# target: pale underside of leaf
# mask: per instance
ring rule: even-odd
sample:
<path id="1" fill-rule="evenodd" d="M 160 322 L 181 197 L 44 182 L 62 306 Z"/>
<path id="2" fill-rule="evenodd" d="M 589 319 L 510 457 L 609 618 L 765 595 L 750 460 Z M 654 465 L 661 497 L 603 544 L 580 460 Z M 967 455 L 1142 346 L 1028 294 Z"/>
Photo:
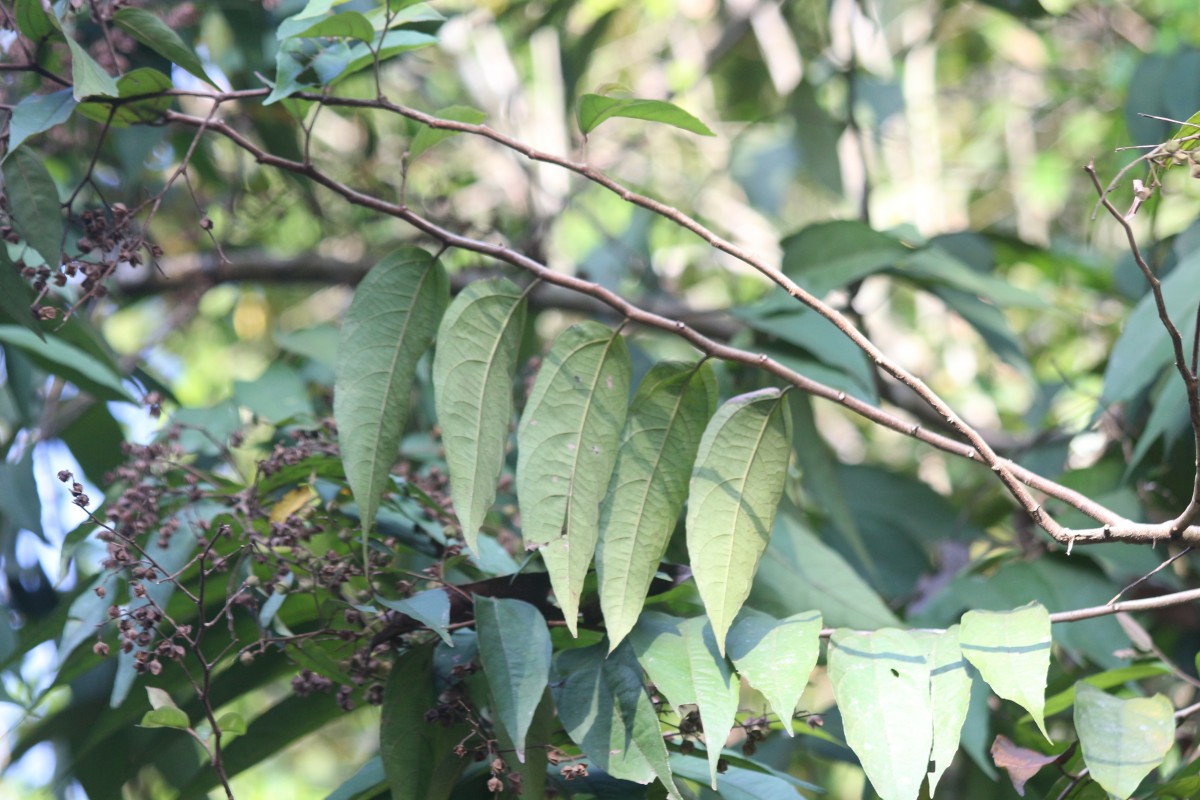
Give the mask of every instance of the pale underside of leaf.
<path id="1" fill-rule="evenodd" d="M 956 625 L 939 634 L 914 634 L 919 641 L 924 640 L 929 647 L 931 678 L 930 690 L 933 715 L 933 742 L 930 761 L 931 769 L 928 778 L 930 794 L 934 794 L 936 787 L 958 750 L 961 731 L 968 712 L 972 680 L 969 667 L 962 654 L 958 638 L 959 629 Z"/>
<path id="2" fill-rule="evenodd" d="M 1051 625 L 1049 614 L 1041 604 L 1035 602 L 1011 611 L 970 611 L 963 615 L 959 635 L 961 651 L 996 695 L 1020 705 L 1028 711 L 1046 738 L 1050 739 L 1044 720 L 1045 692 L 1050 659 Z"/>
<path id="3" fill-rule="evenodd" d="M 1091 775 L 1106 791 L 1119 798 L 1127 798 L 1133 794 L 1146 776 L 1160 765 L 1175 742 L 1174 708 L 1166 697 L 1157 694 L 1149 698 L 1120 699 L 1084 682 L 1077 682 L 1074 718 L 1084 759 Z"/>
<path id="4" fill-rule="evenodd" d="M 525 762 L 525 739 L 548 682 L 552 652 L 551 640 L 544 619 L 536 607 L 519 600 L 475 597 L 476 618 L 480 658 L 498 719 L 511 740 L 519 763 Z"/>
<path id="5" fill-rule="evenodd" d="M 790 736 L 794 735 L 791 722 L 797 704 L 819 657 L 822 616 L 818 611 L 803 612 L 779 621 L 761 612 L 743 607 L 739 613 L 727 638 L 729 653 L 740 675 L 764 696 L 774 712 L 783 723 L 785 732 Z"/>
<path id="6" fill-rule="evenodd" d="M 665 361 L 653 367 L 641 383 L 632 404 L 607 496 L 601 506 L 597 569 L 601 604 L 611 648 L 615 648 L 635 624 L 686 499 L 688 478 L 705 424 L 715 409 L 717 394 L 715 376 L 707 363 L 698 366 Z"/>

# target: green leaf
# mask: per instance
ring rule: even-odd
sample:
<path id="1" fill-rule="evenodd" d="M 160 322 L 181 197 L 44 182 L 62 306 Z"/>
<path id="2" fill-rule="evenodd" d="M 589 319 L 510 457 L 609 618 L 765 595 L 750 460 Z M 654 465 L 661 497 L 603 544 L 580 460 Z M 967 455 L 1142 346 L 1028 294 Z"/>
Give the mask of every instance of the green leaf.
<path id="1" fill-rule="evenodd" d="M 40 368 L 64 378 L 83 390 L 102 400 L 134 402 L 117 375 L 91 355 L 54 336 L 41 340 L 34 331 L 12 325 L 0 325 L 0 342 L 22 349 Z"/>
<path id="2" fill-rule="evenodd" d="M 562 736 L 562 729 L 557 717 L 549 688 L 545 686 L 526 737 L 525 760 L 516 762 L 508 761 L 508 768 L 521 777 L 522 797 L 541 798 L 545 796 L 545 786 L 548 775 L 550 745 Z M 515 751 L 515 744 L 503 726 L 495 726 L 497 744 L 502 753 Z"/>
<path id="3" fill-rule="evenodd" d="M 100 122 L 108 121 L 115 127 L 124 127 L 129 125 L 154 123 L 160 120 L 173 101 L 174 97 L 160 94 L 173 88 L 173 83 L 167 75 L 153 68 L 143 67 L 134 70 L 117 80 L 119 98 L 130 98 L 148 95 L 157 95 L 142 100 L 115 105 L 102 102 L 85 102 L 78 106 L 79 114 Z"/>
<path id="4" fill-rule="evenodd" d="M 555 668 L 558 678 L 551 686 L 561 725 L 592 763 L 614 777 L 646 785 L 657 777 L 667 789 L 670 797 L 682 800 L 672 779 L 667 752 L 657 714 L 644 686 L 641 669 L 627 641 L 606 657 L 607 646 L 603 642 L 593 646 L 562 651 L 556 657 Z"/>
<path id="5" fill-rule="evenodd" d="M 32 314 L 33 294 L 30 286 L 19 272 L 7 252 L 7 248 L 0 247 L 0 320 L 15 323 L 25 327 L 36 334 L 38 338 L 44 340 L 45 336 Z"/>
<path id="6" fill-rule="evenodd" d="M 817 296 L 822 296 L 830 290 L 844 286 L 892 266 L 897 261 L 913 251 L 893 235 L 876 231 L 864 223 L 856 221 L 833 221 L 811 225 L 785 239 L 782 244 L 784 250 L 783 269 L 786 274 Z"/>
<path id="7" fill-rule="evenodd" d="M 393 800 L 447 800 L 468 760 L 454 755 L 454 747 L 467 736 L 466 726 L 460 723 L 449 726 L 425 721 L 425 713 L 437 705 L 437 693 L 434 687 L 432 670 L 433 646 L 411 648 L 397 658 L 386 684 L 380 724 L 380 753 Z"/>
<path id="8" fill-rule="evenodd" d="M 959 643 L 959 628 L 956 624 L 940 634 L 915 632 L 913 636 L 927 644 L 930 663 L 933 741 L 930 759 L 931 768 L 928 776 L 929 792 L 932 796 L 941 777 L 949 767 L 959 748 L 960 735 L 967 716 L 970 701 L 972 681 L 969 667 L 963 656 Z"/>
<path id="9" fill-rule="evenodd" d="M 123 8 L 115 13 L 114 20 L 119 27 L 139 42 L 191 74 L 215 87 L 219 88 L 206 73 L 199 58 L 193 50 L 186 45 L 178 33 L 152 13 L 138 8 Z"/>
<path id="10" fill-rule="evenodd" d="M 234 712 L 227 712 L 219 717 L 217 721 L 217 727 L 223 735 L 223 739 L 237 735 L 245 734 L 247 729 L 247 724 L 244 718 L 240 713 Z"/>
<path id="11" fill-rule="evenodd" d="M 600 512 L 597 572 L 601 606 L 611 647 L 615 648 L 635 624 L 686 499 L 689 476 L 703 431 L 717 404 L 718 390 L 711 364 L 691 365 L 678 362 L 662 362 L 652 367 L 640 384 L 630 408 L 609 487 Z"/>
<path id="12" fill-rule="evenodd" d="M 1028 711 L 1046 738 L 1050 739 L 1044 721 L 1045 690 L 1050 659 L 1051 625 L 1048 611 L 1039 603 L 1033 602 L 1012 611 L 970 611 L 963 615 L 959 635 L 960 644 L 963 654 L 997 695 L 1017 703 Z"/>
<path id="13" fill-rule="evenodd" d="M 377 755 L 366 762 L 348 779 L 327 796 L 324 800 L 369 800 L 378 796 L 381 790 L 386 788 L 386 779 L 381 758 Z"/>
<path id="14" fill-rule="evenodd" d="M 376 49 L 380 63 L 394 56 L 433 45 L 437 43 L 437 37 L 414 30 L 401 29 L 386 32 L 377 42 Z M 367 43 L 360 43 L 350 48 L 345 66 L 335 78 L 328 81 L 329 85 L 342 80 L 375 63 L 375 55 Z"/>
<path id="15" fill-rule="evenodd" d="M 646 612 L 628 636 L 638 659 L 657 688 L 681 715 L 686 714 L 682 706 L 695 705 L 699 711 L 709 763 L 711 787 L 717 789 L 717 763 L 732 726 L 738 708 L 740 681 L 719 649 L 710 623 L 703 617 L 679 619 L 656 612 Z"/>
<path id="16" fill-rule="evenodd" d="M 344 322 L 339 342 L 334 408 L 347 478 L 356 499 L 365 535 L 371 531 L 382 495 L 387 485 L 407 416 L 412 384 L 418 360 L 430 346 L 449 298 L 449 282 L 440 261 L 416 247 L 403 247 L 381 260 L 358 286 Z"/>
<path id="17" fill-rule="evenodd" d="M 57 187 L 38 155 L 24 147 L 10 153 L 4 163 L 2 171 L 13 225 L 28 245 L 40 254 L 52 271 L 56 270 L 60 262 L 64 231 L 64 225 Z"/>
<path id="18" fill-rule="evenodd" d="M 72 75 L 74 98 L 80 102 L 89 97 L 117 97 L 119 92 L 116 80 L 103 69 L 87 52 L 79 43 L 68 36 L 66 40 L 72 56 Z"/>
<path id="19" fill-rule="evenodd" d="M 46 38 L 61 30 L 61 26 L 52 12 L 48 13 L 42 4 L 42 0 L 16 0 L 14 10 L 17 25 L 21 33 L 34 42 L 39 43 Z"/>
<path id="20" fill-rule="evenodd" d="M 1191 137 L 1196 137 L 1200 132 L 1200 111 L 1197 111 L 1184 122 L 1174 133 L 1171 138 L 1176 140 Z M 1179 149 L 1185 151 L 1189 151 L 1196 150 L 1200 145 L 1200 138 L 1192 138 L 1188 141 L 1181 142 Z"/>
<path id="21" fill-rule="evenodd" d="M 1128 798 L 1135 792 L 1143 779 L 1161 764 L 1175 742 L 1174 710 L 1169 700 L 1159 693 L 1149 698 L 1118 699 L 1084 682 L 1077 682 L 1076 687 L 1076 700 L 1074 720 L 1085 762 L 1092 777 L 1110 794 L 1119 798 Z"/>
<path id="22" fill-rule="evenodd" d="M 754 770 L 734 764 L 729 764 L 721 776 L 719 797 L 723 800 L 802 800 L 805 796 L 789 780 L 789 776 Z M 674 774 L 703 784 L 708 774 L 703 759 L 672 753 L 670 764 Z"/>
<path id="23" fill-rule="evenodd" d="M 781 391 L 770 388 L 732 398 L 720 407 L 708 424 L 702 439 L 690 482 L 687 521 L 687 546 L 696 583 L 721 650 L 724 655 L 726 633 L 749 593 L 761 556 L 765 551 L 785 482 L 790 451 L 790 423 Z"/>
<path id="24" fill-rule="evenodd" d="M 367 42 L 373 41 L 375 34 L 375 29 L 363 14 L 353 11 L 337 13 L 317 22 L 294 36 L 301 38 L 341 37 L 358 39 Z"/>
<path id="25" fill-rule="evenodd" d="M 926 772 L 933 741 L 933 711 L 930 695 L 930 666 L 926 646 L 904 630 L 888 629 L 865 633 L 839 629 L 831 637 L 828 655 L 828 670 L 836 701 L 841 714 L 847 743 L 859 758 L 874 789 L 884 800 L 917 800 Z"/>
<path id="26" fill-rule="evenodd" d="M 631 372 L 628 350 L 621 335 L 598 323 L 589 321 L 571 326 L 557 338 L 540 368 L 519 427 L 516 484 L 521 513 L 522 533 L 527 543 L 542 544 L 541 553 L 551 576 L 552 585 L 572 635 L 576 632 L 579 599 L 598 536 L 599 508 L 612 473 L 628 402 Z"/>
<path id="27" fill-rule="evenodd" d="M 777 515 L 772 540 L 764 556 L 749 599 L 755 607 L 781 617 L 815 608 L 821 612 L 826 624 L 867 629 L 898 625 L 898 620 L 875 591 L 838 552 L 827 545 L 801 522 L 795 509 L 785 502 L 785 508 Z"/>
<path id="28" fill-rule="evenodd" d="M 505 278 L 471 283 L 450 304 L 440 324 L 432 373 L 436 407 L 450 475 L 451 495 L 465 540 L 473 552 L 478 553 L 478 533 L 495 498 L 497 485 L 504 467 L 506 446 L 513 412 L 513 384 L 525 322 L 526 305 L 522 291 Z"/>
<path id="29" fill-rule="evenodd" d="M 145 713 L 139 724 L 144 728 L 171 728 L 185 730 L 190 728 L 188 717 L 184 711 L 172 706 L 153 709 Z"/>
<path id="30" fill-rule="evenodd" d="M 607 119 L 614 117 L 621 117 L 662 123 L 704 136 L 715 135 L 703 122 L 674 104 L 665 101 L 633 98 L 613 98 L 598 94 L 584 94 L 580 99 L 578 109 L 578 120 L 582 132 L 586 135 Z"/>
<path id="31" fill-rule="evenodd" d="M 27 95 L 13 108 L 10 123 L 9 153 L 13 152 L 28 138 L 63 123 L 69 118 L 76 105 L 76 101 L 71 89 L 64 89 L 45 95 Z"/>
<path id="32" fill-rule="evenodd" d="M 404 614 L 420 622 L 434 632 L 450 647 L 454 646 L 449 630 L 450 614 L 450 604 L 446 589 L 436 588 L 417 593 L 406 599 L 400 600 L 390 600 L 377 596 L 374 601 L 381 605 Z"/>
<path id="33" fill-rule="evenodd" d="M 744 607 L 737 616 L 727 638 L 729 653 L 740 675 L 764 696 L 789 736 L 794 735 L 791 722 L 798 702 L 816 665 L 820 649 L 820 634 L 823 623 L 820 612 L 803 612 L 778 621 L 769 615 Z"/>
<path id="34" fill-rule="evenodd" d="M 476 626 L 480 659 L 493 701 L 496 716 L 513 743 L 518 761 L 525 763 L 525 738 L 549 679 L 552 651 L 550 636 L 543 617 L 536 607 L 519 600 L 475 597 Z"/>
<path id="35" fill-rule="evenodd" d="M 410 159 L 415 159 L 439 143 L 459 133 L 453 130 L 434 128 L 422 124 L 408 146 Z M 444 108 L 435 112 L 434 116 L 442 119 L 473 124 L 480 124 L 486 117 L 486 113 L 469 106 L 456 105 Z"/>

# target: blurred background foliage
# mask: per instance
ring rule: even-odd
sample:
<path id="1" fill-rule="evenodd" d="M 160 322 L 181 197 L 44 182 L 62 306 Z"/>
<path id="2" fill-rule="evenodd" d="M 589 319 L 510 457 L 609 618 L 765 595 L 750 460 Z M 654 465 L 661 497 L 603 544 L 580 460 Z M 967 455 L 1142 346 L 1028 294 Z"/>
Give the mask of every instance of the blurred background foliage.
<path id="1" fill-rule="evenodd" d="M 1193 457 L 1182 398 L 1154 348 L 1109 359 L 1145 289 L 1117 227 L 1094 213 L 1096 197 L 1081 167 L 1093 158 L 1103 179 L 1114 174 L 1144 146 L 1165 140 L 1176 126 L 1143 115 L 1185 120 L 1200 107 L 1200 19 L 1193 0 L 703 0 L 438 1 L 410 27 L 437 35 L 438 44 L 385 63 L 378 88 L 401 103 L 431 112 L 462 104 L 482 110 L 489 125 L 548 152 L 579 155 L 639 190 L 685 210 L 735 242 L 827 290 L 887 352 L 924 379 L 1007 454 L 1140 520 L 1175 511 L 1190 493 Z M 365 266 L 416 234 L 399 222 L 339 201 L 304 179 L 261 168 L 218 136 L 205 136 L 195 147 L 187 184 L 168 191 L 148 230 L 164 253 L 157 266 L 123 269 L 106 300 L 88 308 L 79 331 L 108 363 L 138 363 L 167 389 L 169 415 L 224 440 L 239 425 L 251 429 L 242 457 L 251 468 L 283 421 L 329 415 L 337 323 Z M 404 200 L 457 231 L 497 241 L 647 305 L 686 310 L 686 317 L 866 399 L 907 405 L 829 330 L 777 299 L 761 278 L 683 230 L 561 170 L 465 135 L 401 164 L 415 127 L 397 116 L 284 102 L 227 106 L 239 130 L 281 156 L 303 157 L 371 195 Z M 799 415 L 822 438 L 792 499 L 802 528 L 773 548 L 754 593 L 758 607 L 782 614 L 806 608 L 796 576 L 834 575 L 848 611 L 830 624 L 942 624 L 967 607 L 1009 608 L 1038 596 L 1052 611 L 1102 602 L 1170 554 L 1123 546 L 1095 548 L 1070 561 L 1045 555 L 1046 543 L 1018 519 L 990 475 L 818 402 Z M 93 485 L 114 465 L 119 441 L 148 439 L 158 424 L 130 403 L 109 402 L 70 417 L 71 386 L 48 392 L 43 367 L 6 346 L 0 434 L 9 458 L 0 470 L 0 536 L 10 612 L 0 626 L 0 653 L 91 579 L 86 559 L 68 566 L 57 547 L 82 519 L 46 477 L 76 460 Z M 276 73 L 275 28 L 304 2 L 223 2 L 156 5 L 231 88 L 254 88 Z M 373 751 L 371 710 L 334 722 L 234 780 L 240 797 L 325 798 Z M 189 129 L 139 125 L 111 132 L 97 153 L 96 186 L 110 200 L 133 204 L 160 191 L 194 138 Z M 1143 245 L 1166 276 L 1198 253 L 1200 193 L 1183 171 L 1136 218 Z M 611 120 L 584 141 L 574 120 L 576 97 L 613 83 L 686 107 L 718 133 L 709 139 L 630 120 Z M 863 775 L 831 746 L 801 751 L 776 735 L 760 751 L 841 799 L 863 796 Z M 1067 686 L 1080 663 L 1110 669 L 1129 640 L 1110 618 L 1055 631 L 1068 654 L 1050 688 Z M 30 654 L 3 676 L 9 727 L 49 714 L 72 700 L 53 692 L 22 717 L 54 673 L 51 650 Z M 100 126 L 78 119 L 33 140 L 59 186 L 74 187 L 83 176 Z M 0 792 L 26 797 L 79 796 L 70 783 L 47 786 L 67 747 L 48 736 L 0 780 Z M 1012 787 L 992 780 L 985 723 L 963 734 L 970 759 L 948 778 L 949 797 L 1011 797 Z M 1191 669 L 1200 629 L 1193 609 L 1153 619 L 1156 646 Z M 424 468 L 437 462 L 432 402 L 420 400 L 403 455 Z M 634 332 L 640 363 L 685 351 L 677 340 Z M 548 303 L 533 322 L 547 338 L 581 313 Z M 376 78 L 368 69 L 338 84 L 342 96 L 374 98 Z M 122 790 L 128 798 L 174 795 L 150 772 Z M 3 102 L 10 106 L 38 87 L 28 75 L 5 74 Z M 1182 560 L 1150 582 L 1175 588 L 1196 580 Z M 462 272 L 493 267 L 469 252 L 448 251 L 446 264 Z M 129 48 L 120 67 L 162 66 L 148 50 Z M 829 706 L 828 687 L 814 683 L 810 708 Z M 1200 289 L 1180 285 L 1182 308 L 1194 308 Z M 731 369 L 721 377 L 731 386 L 761 378 Z M 268 688 L 249 705 L 272 703 L 282 690 Z M 200 102 L 180 97 L 182 111 L 203 114 Z M 788 558 L 796 541 L 809 548 L 807 559 Z M 10 56 L 16 37 L 0 34 Z"/>

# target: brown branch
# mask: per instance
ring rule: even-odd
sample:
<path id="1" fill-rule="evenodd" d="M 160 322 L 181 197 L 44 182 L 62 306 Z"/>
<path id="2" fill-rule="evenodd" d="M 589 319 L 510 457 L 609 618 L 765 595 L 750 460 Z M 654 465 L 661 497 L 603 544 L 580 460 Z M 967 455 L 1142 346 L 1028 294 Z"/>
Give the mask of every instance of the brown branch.
<path id="1" fill-rule="evenodd" d="M 1050 615 L 1052 623 L 1071 622 L 1125 612 L 1137 612 L 1165 608 L 1192 602 L 1200 601 L 1200 589 L 1192 589 L 1159 596 L 1135 600 L 1122 601 L 1064 612 L 1055 613 Z"/>

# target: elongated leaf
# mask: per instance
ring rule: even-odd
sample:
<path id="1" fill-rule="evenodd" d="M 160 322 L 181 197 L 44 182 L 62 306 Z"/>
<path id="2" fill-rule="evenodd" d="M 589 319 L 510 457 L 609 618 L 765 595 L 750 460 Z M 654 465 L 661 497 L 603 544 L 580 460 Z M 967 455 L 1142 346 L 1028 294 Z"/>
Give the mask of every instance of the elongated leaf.
<path id="1" fill-rule="evenodd" d="M 348 11 L 337 13 L 315 23 L 301 32 L 293 35 L 301 38 L 338 37 L 353 38 L 368 42 L 372 41 L 375 35 L 374 28 L 364 15 L 358 12 Z"/>
<path id="2" fill-rule="evenodd" d="M 803 800 L 806 796 L 789 780 L 790 776 L 772 772 L 758 771 L 731 763 L 721 775 L 719 797 L 723 800 Z M 707 772 L 704 761 L 696 757 L 672 754 L 670 764 L 674 774 L 703 783 Z"/>
<path id="3" fill-rule="evenodd" d="M 930 760 L 929 791 L 932 796 L 941 777 L 949 766 L 958 750 L 961 731 L 967 716 L 970 701 L 972 680 L 969 666 L 963 657 L 958 638 L 959 626 L 953 626 L 940 634 L 914 634 L 918 640 L 927 644 L 930 659 L 933 730 L 933 742 Z"/>
<path id="4" fill-rule="evenodd" d="M 20 148 L 10 153 L 4 162 L 3 175 L 14 227 L 29 246 L 39 253 L 53 271 L 59 265 L 63 240 L 64 226 L 57 187 L 39 157 L 27 148 Z"/>
<path id="5" fill-rule="evenodd" d="M 542 544 L 541 553 L 549 571 L 553 587 L 570 631 L 575 634 L 579 599 L 598 536 L 599 506 L 611 477 L 627 406 L 631 376 L 629 356 L 623 338 L 598 322 L 582 322 L 567 329 L 557 338 L 538 373 L 518 431 L 519 454 L 516 478 L 524 538 L 530 543 Z"/>
<path id="6" fill-rule="evenodd" d="M 1077 682 L 1076 687 L 1075 724 L 1084 758 L 1092 777 L 1111 794 L 1122 799 L 1130 797 L 1149 773 L 1160 765 L 1175 742 L 1174 710 L 1169 700 L 1159 693 L 1149 698 L 1118 699 L 1085 682 Z"/>
<path id="7" fill-rule="evenodd" d="M 68 36 L 66 40 L 72 56 L 72 75 L 74 96 L 76 100 L 81 101 L 88 97 L 116 97 L 119 93 L 116 80 L 105 71 L 87 52 L 82 46 Z"/>
<path id="8" fill-rule="evenodd" d="M 1044 735 L 1049 739 L 1044 720 L 1045 691 L 1050 658 L 1051 626 L 1049 614 L 1040 603 L 1035 602 L 1007 612 L 971 611 L 963 615 L 959 635 L 960 646 L 963 654 L 997 695 L 1017 703 L 1028 711 Z"/>
<path id="9" fill-rule="evenodd" d="M 431 46 L 437 43 L 437 37 L 423 32 L 407 29 L 386 31 L 378 40 L 375 48 L 380 62 L 403 53 Z M 344 68 L 340 69 L 337 75 L 326 79 L 326 83 L 330 85 L 347 78 L 361 70 L 375 64 L 376 55 L 367 43 L 360 43 L 353 46 L 347 54 Z"/>
<path id="10" fill-rule="evenodd" d="M 91 355 L 55 337 L 48 337 L 43 341 L 34 331 L 12 325 L 0 325 L 0 342 L 17 347 L 30 356 L 33 361 L 48 372 L 62 377 L 99 399 L 133 402 L 132 398 L 122 384 L 120 378 Z"/>
<path id="11" fill-rule="evenodd" d="M 520 289 L 506 279 L 472 282 L 453 300 L 440 325 L 433 369 L 436 408 L 450 473 L 451 494 L 466 544 L 478 554 L 478 532 L 493 501 L 505 460 L 505 450 L 513 409 L 513 383 L 527 308 Z"/>
<path id="12" fill-rule="evenodd" d="M 440 262 L 418 248 L 404 247 L 381 260 L 360 283 L 345 319 L 339 341 L 334 406 L 346 474 L 358 505 L 364 533 L 370 533 L 395 457 L 407 416 L 412 383 L 418 361 L 431 344 L 448 301 L 448 279 Z"/>
<path id="13" fill-rule="evenodd" d="M 44 340 L 45 336 L 36 322 L 32 314 L 33 294 L 30 286 L 20 274 L 8 254 L 6 248 L 0 247 L 0 322 L 11 322 L 25 327 L 34 333 L 38 338 Z M 11 368 L 8 380 L 12 381 Z"/>
<path id="14" fill-rule="evenodd" d="M 167 75 L 153 68 L 145 67 L 133 70 L 117 80 L 119 98 L 131 98 L 146 95 L 156 95 L 132 102 L 123 103 L 113 108 L 110 104 L 95 101 L 82 103 L 78 106 L 79 113 L 91 119 L 101 122 L 108 122 L 116 128 L 136 124 L 149 124 L 157 121 L 170 106 L 173 98 L 162 93 L 173 88 L 173 83 Z"/>
<path id="15" fill-rule="evenodd" d="M 422 125 L 411 141 L 409 148 L 410 159 L 415 159 L 425 152 L 439 143 L 455 135 L 456 131 L 445 129 L 434 128 Z M 437 111 L 433 114 L 441 119 L 476 124 L 482 122 L 486 117 L 485 113 L 472 107 L 457 105 L 444 108 Z"/>
<path id="16" fill-rule="evenodd" d="M 707 362 L 698 366 L 675 362 L 662 362 L 654 366 L 641 382 L 630 409 L 609 488 L 601 507 L 597 568 L 600 599 L 611 647 L 615 648 L 636 623 L 651 584 L 670 539 L 686 497 L 689 476 L 705 425 L 715 410 L 718 393 L 715 375 Z"/>
<path id="17" fill-rule="evenodd" d="M 687 544 L 697 585 L 714 630 L 720 652 L 724 654 L 726 633 L 749 593 L 760 558 L 767 546 L 786 477 L 790 448 L 790 425 L 785 402 L 779 389 L 769 388 L 736 397 L 725 403 L 709 422 L 702 439 L 690 483 L 687 523 Z"/>
<path id="18" fill-rule="evenodd" d="M 842 716 L 847 743 L 859 758 L 874 789 L 885 800 L 917 800 L 924 779 L 933 742 L 933 711 L 930 696 L 930 667 L 926 646 L 906 632 L 890 628 L 864 634 L 840 629 L 834 632 L 829 644 L 828 669 L 836 701 Z"/>
<path id="19" fill-rule="evenodd" d="M 506 757 L 506 764 L 510 770 L 520 776 L 522 797 L 537 798 L 544 797 L 548 770 L 550 745 L 560 733 L 562 729 L 557 717 L 548 685 L 543 691 L 526 736 L 525 760 L 514 762 Z M 495 731 L 499 748 L 503 752 L 515 752 L 515 744 L 503 726 L 496 726 Z"/>
<path id="20" fill-rule="evenodd" d="M 475 605 L 479 652 L 484 674 L 488 683 L 498 720 L 512 741 L 519 762 L 525 762 L 525 738 L 549 679 L 552 650 L 548 629 L 540 612 L 534 606 L 519 600 L 475 597 Z"/>
<path id="21" fill-rule="evenodd" d="M 436 588 L 417 593 L 404 600 L 390 600 L 376 596 L 375 601 L 386 607 L 404 614 L 420 622 L 433 631 L 450 647 L 454 646 L 448 627 L 450 620 L 450 602 L 445 589 Z"/>
<path id="22" fill-rule="evenodd" d="M 709 763 L 711 786 L 717 788 L 717 762 L 733 724 L 738 707 L 740 682 L 719 650 L 710 623 L 703 617 L 679 619 L 656 612 L 646 612 L 630 634 L 630 641 L 642 665 L 657 688 L 682 715 L 681 706 L 696 705 L 699 711 Z"/>
<path id="23" fill-rule="evenodd" d="M 558 679 L 551 686 L 562 727 L 592 763 L 614 777 L 643 784 L 659 779 L 667 789 L 670 797 L 682 800 L 673 781 L 659 721 L 643 682 L 642 671 L 629 644 L 625 642 L 606 657 L 607 646 L 603 643 L 588 647 L 563 651 L 556 657 L 555 668 Z"/>
<path id="24" fill-rule="evenodd" d="M 191 47 L 187 46 L 177 32 L 151 12 L 137 8 L 123 8 L 115 13 L 114 20 L 119 27 L 139 42 L 196 77 L 218 88 L 211 78 L 207 75 L 199 58 Z"/>
<path id="25" fill-rule="evenodd" d="M 743 608 L 739 613 L 727 638 L 729 653 L 740 675 L 765 697 L 789 736 L 794 736 L 791 722 L 798 702 L 816 665 L 820 647 L 820 633 L 823 623 L 820 612 L 804 612 L 779 620 L 749 608 Z"/>
<path id="26" fill-rule="evenodd" d="M 467 765 L 468 760 L 454 755 L 454 747 L 467 735 L 466 726 L 460 723 L 451 726 L 427 722 L 424 715 L 438 703 L 432 673 L 433 646 L 412 648 L 396 660 L 385 688 L 380 725 L 380 755 L 393 800 L 444 800 L 450 796 L 458 777 Z"/>
<path id="27" fill-rule="evenodd" d="M 579 101 L 578 118 L 581 131 L 586 135 L 607 119 L 614 117 L 621 117 L 662 123 L 705 136 L 716 136 L 708 126 L 688 112 L 669 102 L 657 100 L 630 98 L 614 98 L 596 94 L 584 94 Z"/>
<path id="28" fill-rule="evenodd" d="M 384 773 L 382 761 L 379 756 L 375 756 L 362 765 L 350 778 L 345 781 L 324 799 L 327 800 L 365 800 L 376 797 L 386 786 L 386 777 Z"/>
<path id="29" fill-rule="evenodd" d="M 65 122 L 70 116 L 77 103 L 71 89 L 63 89 L 46 95 L 29 95 L 21 99 L 12 112 L 10 123 L 9 153 L 13 152 L 28 138 Z"/>
<path id="30" fill-rule="evenodd" d="M 42 0 L 15 0 L 14 11 L 17 25 L 21 33 L 35 42 L 39 42 L 61 29 L 57 19 L 43 7 Z"/>
<path id="31" fill-rule="evenodd" d="M 783 268 L 787 275 L 818 296 L 887 268 L 910 252 L 910 248 L 894 236 L 876 231 L 863 222 L 846 220 L 814 224 L 783 240 L 784 253 Z"/>

